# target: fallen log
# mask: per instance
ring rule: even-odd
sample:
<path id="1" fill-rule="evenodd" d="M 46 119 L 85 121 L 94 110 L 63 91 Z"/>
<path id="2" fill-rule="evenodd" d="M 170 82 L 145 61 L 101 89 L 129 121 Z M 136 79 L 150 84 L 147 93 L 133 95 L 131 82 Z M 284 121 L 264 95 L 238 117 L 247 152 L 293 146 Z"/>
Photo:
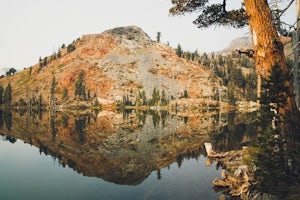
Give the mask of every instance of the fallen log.
<path id="1" fill-rule="evenodd" d="M 251 179 L 249 173 L 248 166 L 246 165 L 242 165 L 242 160 L 243 154 L 242 150 L 240 151 L 234 151 L 222 153 L 217 153 L 213 150 L 212 145 L 211 143 L 204 143 L 205 148 L 208 156 L 208 160 L 212 159 L 210 162 L 211 163 L 213 159 L 218 159 L 218 162 L 225 163 L 222 167 L 226 166 L 230 163 L 234 163 L 235 167 L 233 166 L 229 168 L 233 171 L 231 171 L 230 175 L 229 172 L 224 169 L 222 169 L 221 174 L 222 180 L 216 179 L 213 180 L 213 184 L 217 187 L 226 188 L 228 188 L 228 193 L 232 196 L 238 196 L 242 199 L 248 199 L 251 182 Z"/>
<path id="2" fill-rule="evenodd" d="M 212 144 L 210 143 L 206 143 L 208 142 L 204 143 L 204 144 L 208 157 L 213 158 L 222 158 L 226 156 L 227 154 L 228 156 L 228 152 L 224 153 L 216 153 L 212 148 Z"/>
<path id="3" fill-rule="evenodd" d="M 230 187 L 231 184 L 228 182 L 221 180 L 220 180 L 216 178 L 216 179 L 213 180 L 213 184 L 218 187 Z"/>

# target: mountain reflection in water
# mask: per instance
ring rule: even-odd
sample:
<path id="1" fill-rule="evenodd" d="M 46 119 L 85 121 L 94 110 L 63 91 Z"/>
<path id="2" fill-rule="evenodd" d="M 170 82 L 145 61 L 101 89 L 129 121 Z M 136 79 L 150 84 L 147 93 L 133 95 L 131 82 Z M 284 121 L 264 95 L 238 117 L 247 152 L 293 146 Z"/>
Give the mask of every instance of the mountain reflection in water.
<path id="1" fill-rule="evenodd" d="M 76 114 L 67 113 L 29 112 L 6 111 L 0 111 L 0 128 L 3 140 L 7 140 L 15 144 L 18 139 L 37 147 L 41 153 L 52 156 L 63 167 L 68 166 L 84 176 L 101 178 L 106 181 L 117 184 L 137 186 L 151 178 L 154 174 L 158 180 L 167 175 L 166 170 L 174 165 L 178 166 L 178 174 L 182 173 L 181 166 L 185 163 L 193 162 L 189 159 L 202 163 L 197 170 L 202 171 L 202 176 L 208 175 L 209 179 L 202 188 L 196 188 L 200 191 L 204 189 L 206 195 L 218 196 L 212 189 L 211 181 L 221 173 L 212 167 L 205 167 L 204 161 L 205 151 L 203 147 L 203 142 L 212 142 L 217 150 L 227 151 L 233 149 L 240 149 L 242 145 L 251 143 L 255 136 L 255 113 L 215 113 L 211 112 L 199 113 L 185 113 L 173 115 L 165 111 L 137 111 L 133 110 L 120 113 L 107 111 Z M 189 193 L 190 188 L 184 188 L 184 193 Z M 176 185 L 181 180 L 173 180 Z M 159 198 L 165 194 L 156 194 Z M 193 180 L 193 174 L 188 178 Z M 173 174 L 167 178 L 172 179 Z M 198 183 L 204 180 L 199 179 Z"/>

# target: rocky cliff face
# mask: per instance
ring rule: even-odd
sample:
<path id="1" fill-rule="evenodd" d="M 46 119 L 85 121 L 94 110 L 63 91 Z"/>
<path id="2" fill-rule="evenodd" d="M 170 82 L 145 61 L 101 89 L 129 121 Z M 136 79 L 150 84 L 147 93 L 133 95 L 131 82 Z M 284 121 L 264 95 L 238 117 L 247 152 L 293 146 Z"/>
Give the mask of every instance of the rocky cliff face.
<path id="1" fill-rule="evenodd" d="M 49 102 L 51 84 L 54 76 L 56 81 L 55 92 L 55 96 L 59 104 L 65 104 L 67 101 L 62 99 L 64 90 L 68 90 L 68 101 L 73 101 L 75 97 L 74 93 L 75 87 L 75 83 L 79 76 L 80 71 L 84 71 L 84 84 L 87 92 L 91 97 L 96 96 L 101 103 L 113 103 L 121 99 L 125 95 L 134 100 L 137 94 L 144 90 L 149 99 L 155 86 L 160 91 L 164 90 L 168 97 L 172 97 L 178 98 L 186 89 L 191 98 L 204 98 L 212 95 L 213 88 L 217 87 L 221 87 L 216 80 L 212 81 L 211 72 L 197 63 L 189 61 L 178 57 L 173 49 L 166 45 L 151 40 L 148 35 L 139 28 L 134 26 L 128 27 L 121 27 L 106 31 L 101 34 L 95 34 L 85 35 L 73 42 L 75 50 L 69 53 L 66 47 L 61 50 L 61 57 L 52 60 L 50 56 L 47 58 L 48 62 L 46 66 L 41 67 L 37 64 L 18 73 L 12 76 L 1 79 L 0 82 L 4 87 L 10 82 L 13 89 L 13 101 L 17 101 L 21 98 L 25 100 L 33 96 L 37 97 L 41 95 L 45 103 Z"/>

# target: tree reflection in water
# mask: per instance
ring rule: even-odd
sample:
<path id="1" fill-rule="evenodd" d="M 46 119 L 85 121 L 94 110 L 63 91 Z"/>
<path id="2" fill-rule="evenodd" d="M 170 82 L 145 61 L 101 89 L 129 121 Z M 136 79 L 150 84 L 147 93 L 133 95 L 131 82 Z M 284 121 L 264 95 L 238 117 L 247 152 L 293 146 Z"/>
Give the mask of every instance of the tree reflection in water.
<path id="1" fill-rule="evenodd" d="M 10 110 L 4 110 L 3 115 L 4 120 L 7 130 L 10 131 L 12 126 L 12 114 Z"/>
<path id="2" fill-rule="evenodd" d="M 85 136 L 86 120 L 86 116 L 81 114 L 82 115 L 78 115 L 75 120 L 75 131 L 78 135 L 79 140 L 80 144 L 84 144 L 85 142 Z"/>
<path id="3" fill-rule="evenodd" d="M 225 130 L 227 125 L 229 131 L 235 131 L 232 127 L 239 126 L 243 127 L 248 125 L 240 125 L 245 119 L 252 123 L 247 115 L 241 120 L 241 115 L 233 115 L 233 119 L 229 119 L 231 116 L 227 114 L 213 113 L 176 113 L 171 114 L 167 111 L 159 110 L 138 111 L 134 110 L 129 110 L 122 113 L 112 113 L 105 111 L 101 112 L 96 115 L 92 112 L 88 114 L 73 114 L 68 112 L 38 115 L 31 116 L 29 111 L 20 115 L 13 112 L 11 116 L 13 123 L 11 134 L 16 138 L 18 138 L 39 148 L 41 153 L 52 156 L 62 167 L 67 165 L 85 176 L 99 177 L 107 181 L 120 184 L 137 185 L 144 181 L 153 171 L 157 171 L 157 178 L 160 179 L 163 175 L 161 169 L 169 166 L 173 163 L 177 163 L 178 167 L 182 168 L 184 162 L 188 159 L 197 159 L 202 155 L 206 155 L 203 147 L 203 143 L 210 140 L 215 140 L 219 148 L 230 148 L 234 145 L 227 145 L 222 143 L 223 137 L 221 130 Z M 237 138 L 233 144 L 241 144 L 246 136 Z M 5 125 L 1 130 L 10 133 Z M 235 132 L 247 130 L 244 127 Z M 236 125 L 229 125 L 232 121 Z M 41 120 L 39 116 L 43 116 Z"/>

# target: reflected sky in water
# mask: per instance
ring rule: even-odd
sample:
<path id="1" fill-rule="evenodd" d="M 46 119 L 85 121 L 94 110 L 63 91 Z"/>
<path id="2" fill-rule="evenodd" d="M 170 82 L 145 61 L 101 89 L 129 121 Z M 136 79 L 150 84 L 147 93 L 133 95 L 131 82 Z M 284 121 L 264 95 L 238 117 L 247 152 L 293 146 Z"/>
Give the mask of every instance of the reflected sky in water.
<path id="1" fill-rule="evenodd" d="M 205 159 L 202 155 L 198 159 L 184 159 L 179 169 L 176 162 L 167 167 L 160 170 L 160 172 L 154 171 L 140 184 L 136 186 L 120 185 L 107 182 L 99 178 L 86 177 L 76 172 L 72 169 L 66 166 L 65 168 L 60 165 L 58 161 L 51 157 L 39 152 L 39 149 L 35 147 L 18 140 L 13 144 L 8 141 L 4 141 L 0 140 L 0 183 L 1 199 L 217 199 L 220 194 L 214 192 L 212 182 L 213 178 L 219 178 L 220 172 L 213 164 L 210 168 L 205 166 Z"/>

